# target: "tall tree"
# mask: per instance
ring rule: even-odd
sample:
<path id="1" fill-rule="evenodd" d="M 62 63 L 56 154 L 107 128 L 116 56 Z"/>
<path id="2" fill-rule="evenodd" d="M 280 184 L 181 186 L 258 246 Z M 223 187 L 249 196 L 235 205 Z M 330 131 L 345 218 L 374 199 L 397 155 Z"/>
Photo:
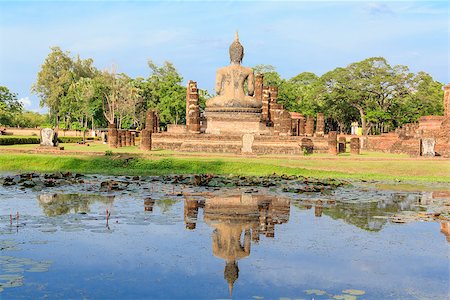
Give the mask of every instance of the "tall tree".
<path id="1" fill-rule="evenodd" d="M 58 126 L 61 117 L 64 117 L 65 122 L 69 124 L 73 112 L 77 110 L 73 106 L 73 94 L 69 93 L 70 87 L 81 78 L 92 78 L 99 72 L 92 66 L 93 60 L 89 59 L 84 60 L 79 57 L 75 58 L 70 57 L 70 52 L 64 52 L 58 47 L 52 47 L 50 53 L 45 60 L 38 74 L 36 82 L 32 86 L 32 92 L 40 97 L 40 103 L 41 107 L 48 107 L 50 116 Z"/>
<path id="2" fill-rule="evenodd" d="M 171 124 L 185 123 L 185 116 L 186 102 L 185 104 L 186 87 L 181 85 L 183 79 L 172 63 L 166 61 L 162 66 L 159 66 L 150 60 L 149 59 L 148 64 L 151 72 L 144 85 L 143 86 L 143 94 L 147 104 L 147 108 L 156 108 L 159 112 L 160 120 L 162 125 Z"/>

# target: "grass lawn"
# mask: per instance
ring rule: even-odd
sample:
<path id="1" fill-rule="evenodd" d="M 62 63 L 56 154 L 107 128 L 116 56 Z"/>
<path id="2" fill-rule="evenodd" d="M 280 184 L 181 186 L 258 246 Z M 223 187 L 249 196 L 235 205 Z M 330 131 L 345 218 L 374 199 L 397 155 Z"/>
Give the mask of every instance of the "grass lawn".
<path id="1" fill-rule="evenodd" d="M 41 172 L 64 171 L 118 175 L 150 175 L 204 173 L 246 175 L 291 174 L 322 178 L 356 179 L 375 180 L 394 180 L 436 182 L 450 182 L 450 160 L 439 158 L 430 159 L 418 158 L 413 158 L 403 155 L 369 152 L 364 152 L 358 156 L 351 156 L 347 153 L 336 156 L 325 154 L 317 154 L 305 156 L 289 156 L 285 155 L 269 156 L 244 156 L 232 154 L 202 153 L 183 153 L 165 150 L 156 150 L 149 152 L 144 152 L 136 147 L 126 147 L 115 149 L 110 149 L 107 145 L 97 142 L 87 146 L 75 144 L 61 144 L 66 149 L 60 155 L 46 154 L 11 153 L 16 149 L 33 151 L 37 145 L 22 145 L 0 146 L 0 149 L 9 149 L 10 153 L 0 152 L 0 171 L 8 172 L 30 171 Z M 104 154 L 106 150 L 112 150 L 113 156 L 82 154 L 86 152 Z"/>

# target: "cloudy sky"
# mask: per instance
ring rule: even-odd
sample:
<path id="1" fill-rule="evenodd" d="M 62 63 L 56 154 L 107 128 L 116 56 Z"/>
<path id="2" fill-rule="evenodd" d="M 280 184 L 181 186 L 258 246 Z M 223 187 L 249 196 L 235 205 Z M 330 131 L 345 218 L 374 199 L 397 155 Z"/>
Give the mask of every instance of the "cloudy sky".
<path id="1" fill-rule="evenodd" d="M 216 68 L 229 64 L 228 47 L 234 37 L 235 30 L 239 30 L 240 39 L 245 48 L 244 65 L 272 64 L 285 79 L 306 71 L 314 72 L 319 75 L 338 67 L 373 56 L 383 56 L 392 64 L 408 65 L 413 72 L 425 71 L 442 83 L 450 82 L 449 66 L 450 14 L 448 1 L 345 1 L 191 1 L 168 2 L 150 1 L 123 2 L 119 1 L 89 1 L 75 2 L 53 1 L 0 1 L 0 84 L 17 93 L 29 110 L 39 110 L 39 99 L 30 93 L 30 88 L 51 46 L 57 46 L 83 58 L 93 57 L 96 68 L 104 69 L 114 64 L 118 66 L 118 70 L 134 77 L 138 76 L 147 77 L 150 72 L 146 61 L 150 59 L 160 64 L 166 60 L 173 62 L 186 81 L 190 79 L 197 81 L 200 88 L 213 90 Z"/>

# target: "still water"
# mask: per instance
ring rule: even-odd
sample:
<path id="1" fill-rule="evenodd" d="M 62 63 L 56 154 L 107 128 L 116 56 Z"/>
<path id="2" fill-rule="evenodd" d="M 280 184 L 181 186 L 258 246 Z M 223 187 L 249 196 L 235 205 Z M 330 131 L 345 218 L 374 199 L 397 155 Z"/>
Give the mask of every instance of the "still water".
<path id="1" fill-rule="evenodd" d="M 0 299 L 31 298 L 46 298 L 137 299 L 141 298 L 174 299 L 222 299 L 226 298 L 249 299 L 449 299 L 449 232 L 443 222 L 410 222 L 401 225 L 388 220 L 390 215 L 403 212 L 411 214 L 427 210 L 419 204 L 432 197 L 428 194 L 386 191 L 357 187 L 341 187 L 329 193 L 284 193 L 281 188 L 207 188 L 157 182 L 140 183 L 139 187 L 118 191 L 99 191 L 99 179 L 90 178 L 83 186 L 68 185 L 40 190 L 0 186 Z"/>

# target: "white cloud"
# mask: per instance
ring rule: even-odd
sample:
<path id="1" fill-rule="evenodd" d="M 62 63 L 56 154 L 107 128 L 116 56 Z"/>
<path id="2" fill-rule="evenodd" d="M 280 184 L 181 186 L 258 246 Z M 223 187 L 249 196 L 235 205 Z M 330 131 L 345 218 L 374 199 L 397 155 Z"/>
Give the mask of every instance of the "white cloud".
<path id="1" fill-rule="evenodd" d="M 22 103 L 25 109 L 30 109 L 32 105 L 32 103 L 28 96 L 26 97 L 21 98 L 20 97 L 19 102 Z"/>

